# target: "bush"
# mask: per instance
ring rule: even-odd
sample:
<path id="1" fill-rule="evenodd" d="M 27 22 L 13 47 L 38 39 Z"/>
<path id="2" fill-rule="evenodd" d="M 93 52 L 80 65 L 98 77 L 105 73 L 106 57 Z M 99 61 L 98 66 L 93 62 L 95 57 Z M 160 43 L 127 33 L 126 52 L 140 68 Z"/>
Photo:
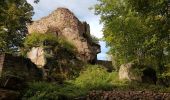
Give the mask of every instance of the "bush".
<path id="1" fill-rule="evenodd" d="M 25 38 L 24 46 L 25 47 L 20 50 L 23 51 L 22 55 L 26 56 L 28 51 L 33 47 L 42 47 L 45 53 L 44 54 L 45 57 L 47 61 L 47 63 L 45 67 L 49 69 L 49 73 L 47 73 L 49 78 L 49 80 L 54 80 L 60 78 L 61 81 L 68 78 L 68 77 L 72 75 L 69 74 L 72 74 L 75 69 L 76 71 L 76 60 L 78 61 L 76 58 L 76 49 L 74 45 L 66 40 L 64 37 L 58 37 L 51 33 L 33 33 L 29 35 Z M 58 77 L 59 76 L 63 76 L 62 77 Z M 80 65 L 79 62 L 78 64 Z M 56 77 L 54 76 L 58 76 Z M 59 75 L 60 74 L 62 75 Z"/>
<path id="2" fill-rule="evenodd" d="M 43 46 L 48 43 L 50 45 L 54 45 L 58 44 L 58 39 L 55 38 L 57 37 L 52 34 L 47 34 L 37 33 L 33 33 L 29 35 L 25 38 L 24 46 L 26 47 L 30 47 L 30 48 L 39 46 Z"/>
<path id="3" fill-rule="evenodd" d="M 107 89 L 111 87 L 111 84 L 110 84 L 112 80 L 111 78 L 111 74 L 106 71 L 107 70 L 97 65 L 91 66 L 93 65 L 89 65 L 85 70 L 80 73 L 80 76 L 75 79 L 73 83 L 77 86 L 81 88 L 84 88 L 89 90 L 98 89 Z"/>
<path id="4" fill-rule="evenodd" d="M 68 49 L 69 51 L 73 51 L 71 50 L 75 49 L 75 46 L 69 42 L 65 39 L 61 37 L 57 37 L 53 34 L 49 33 L 42 34 L 44 33 L 32 33 L 32 34 L 27 36 L 25 39 L 24 46 L 27 48 L 37 47 L 44 46 L 42 47 L 47 48 L 52 47 L 50 48 L 55 47 L 56 47 L 56 46 L 60 48 L 60 47 Z"/>
<path id="5" fill-rule="evenodd" d="M 71 43 L 69 42 L 65 39 L 61 37 L 58 37 L 53 34 L 49 33 L 33 33 L 29 35 L 25 38 L 24 45 L 24 49 L 26 49 L 26 51 L 27 51 L 33 47 L 42 47 L 48 51 L 48 49 L 54 51 L 52 52 L 57 52 L 58 50 L 62 48 L 63 51 L 63 49 L 66 50 L 68 52 L 72 52 L 72 54 L 75 50 L 75 46 Z"/>
<path id="6" fill-rule="evenodd" d="M 135 82 L 123 81 L 119 81 L 117 72 L 113 72 L 109 73 L 105 69 L 100 66 L 96 65 L 88 65 L 80 74 L 75 80 L 71 80 L 63 83 L 64 84 L 59 84 L 44 82 L 34 82 L 29 84 L 29 87 L 26 92 L 23 98 L 21 99 L 26 100 L 71 100 L 77 97 L 83 96 L 87 95 L 90 91 L 95 90 L 116 90 L 120 91 L 121 90 L 126 91 L 133 90 L 142 91 L 147 90 L 157 92 L 169 92 L 170 90 L 170 88 L 166 88 L 162 86 L 153 85 Z"/>
<path id="7" fill-rule="evenodd" d="M 107 72 L 106 69 L 103 68 L 97 65 L 91 66 L 93 65 L 88 65 L 80 74 L 75 80 L 70 80 L 61 85 L 57 84 L 50 83 L 44 82 L 38 82 L 30 83 L 28 88 L 23 98 L 25 100 L 50 100 L 48 99 L 55 100 L 60 100 L 61 98 L 68 99 L 74 98 L 79 96 L 83 96 L 87 94 L 89 91 L 94 90 L 106 90 L 111 89 L 112 76 L 116 76 L 116 74 L 110 73 Z"/>

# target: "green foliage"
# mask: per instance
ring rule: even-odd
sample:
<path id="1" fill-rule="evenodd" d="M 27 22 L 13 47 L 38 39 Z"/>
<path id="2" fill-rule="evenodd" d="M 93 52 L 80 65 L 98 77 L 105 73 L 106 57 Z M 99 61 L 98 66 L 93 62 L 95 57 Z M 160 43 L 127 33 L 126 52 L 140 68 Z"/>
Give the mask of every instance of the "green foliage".
<path id="1" fill-rule="evenodd" d="M 119 82 L 118 81 L 118 74 L 114 72 L 113 73 L 109 73 L 103 68 L 97 65 L 91 66 L 93 65 L 88 65 L 80 74 L 80 76 L 73 80 L 70 80 L 61 85 L 56 84 L 52 83 L 42 82 L 38 82 L 30 83 L 29 87 L 26 92 L 23 98 L 25 99 L 23 100 L 47 100 L 51 99 L 56 100 L 61 100 L 61 98 L 68 99 L 72 99 L 79 96 L 85 96 L 89 91 L 94 90 L 102 90 L 100 89 L 110 90 L 111 88 L 111 83 Z"/>
<path id="2" fill-rule="evenodd" d="M 142 14 L 144 13 L 148 15 L 152 15 L 155 14 L 153 15 L 158 14 L 168 14 L 167 5 L 168 7 L 168 0 L 137 0 L 139 1 L 133 0 L 125 0 L 128 5 L 134 10 Z"/>
<path id="3" fill-rule="evenodd" d="M 50 46 L 54 45 L 54 46 L 58 44 L 58 40 L 54 35 L 50 34 L 45 34 L 37 33 L 33 33 L 29 35 L 28 35 L 25 40 L 24 45 L 24 46 L 29 48 L 36 47 L 44 46 L 46 44 Z"/>
<path id="4" fill-rule="evenodd" d="M 125 80 L 123 81 L 119 81 L 117 72 L 112 72 L 110 73 L 100 66 L 96 65 L 87 65 L 80 75 L 76 79 L 67 81 L 62 84 L 51 83 L 45 82 L 36 82 L 30 83 L 28 89 L 27 89 L 25 94 L 22 99 L 25 100 L 71 100 L 77 97 L 86 96 L 90 91 L 95 90 L 116 90 L 120 91 L 121 90 L 126 91 L 133 90 L 142 91 L 147 90 L 145 91 L 163 92 L 169 92 L 170 90 L 170 89 L 162 86 L 157 85 L 153 85 L 135 82 L 130 82 Z"/>
<path id="5" fill-rule="evenodd" d="M 71 50 L 75 48 L 73 44 L 70 43 L 63 38 L 59 37 L 57 37 L 53 34 L 48 33 L 42 34 L 44 33 L 33 33 L 29 35 L 28 35 L 25 40 L 24 45 L 26 48 L 39 47 L 44 47 L 48 48 L 48 46 L 51 47 L 56 47 L 56 46 L 68 49 L 69 50 Z"/>
<path id="6" fill-rule="evenodd" d="M 86 93 L 82 93 L 85 92 L 79 88 L 78 88 L 72 84 L 68 83 L 66 83 L 62 85 L 50 83 L 44 82 L 34 82 L 29 84 L 29 88 L 26 92 L 23 98 L 23 100 L 63 100 L 68 99 L 66 100 L 72 99 L 78 96 L 80 96 Z"/>
<path id="7" fill-rule="evenodd" d="M 18 51 L 18 48 L 22 46 L 23 38 L 24 38 L 26 33 L 27 33 L 27 27 L 26 23 L 29 23 L 33 14 L 33 7 L 25 0 L 1 0 L 0 3 L 1 7 L 0 5 L 0 52 L 14 52 Z"/>
<path id="8" fill-rule="evenodd" d="M 69 42 L 67 41 L 66 40 L 66 39 L 60 37 L 56 37 L 54 34 L 48 33 L 42 34 L 44 33 L 33 33 L 29 35 L 25 38 L 24 44 L 24 48 L 27 50 L 31 49 L 33 47 L 43 47 L 44 49 L 51 50 L 54 52 L 56 52 L 60 49 L 62 49 L 62 50 L 64 49 L 68 51 L 66 52 L 72 52 L 72 54 L 75 50 L 75 46 Z"/>
<path id="9" fill-rule="evenodd" d="M 107 72 L 106 69 L 102 68 L 101 66 L 95 65 L 94 66 L 90 65 L 85 69 L 85 70 L 81 72 L 79 77 L 75 79 L 74 83 L 76 86 L 90 90 L 97 89 L 103 89 L 108 88 L 112 85 L 110 84 L 111 80 L 110 73 Z"/>
<path id="10" fill-rule="evenodd" d="M 62 81 L 62 80 L 72 77 L 71 73 L 72 74 L 76 72 L 73 71 L 79 71 L 75 68 L 79 67 L 74 63 L 80 63 L 75 57 L 76 50 L 75 46 L 64 38 L 55 36 L 54 34 L 48 33 L 33 33 L 29 35 L 25 38 L 24 46 L 24 50 L 25 49 L 23 54 L 25 54 L 33 47 L 43 47 L 43 48 L 45 52 L 45 56 L 47 60 L 48 63 L 46 65 L 49 69 L 50 70 L 48 74 L 49 78 L 52 78 L 52 80 Z M 73 63 L 71 62 L 75 62 Z M 80 65 L 82 64 L 78 64 Z"/>
<path id="11" fill-rule="evenodd" d="M 140 43 L 142 42 L 141 37 L 143 37 L 142 34 L 139 33 L 144 31 L 141 30 L 145 30 L 147 31 L 143 25 L 142 26 L 142 21 L 140 21 L 140 18 L 136 17 L 136 13 L 133 12 L 127 9 L 126 10 L 126 5 L 120 0 L 110 0 L 112 1 L 108 0 L 103 1 L 101 0 L 101 4 L 100 5 L 96 5 L 96 12 L 97 14 L 101 14 L 101 20 L 104 24 L 104 28 L 103 30 L 105 39 L 107 43 L 111 48 L 110 47 L 110 52 L 111 52 L 113 57 L 118 60 L 117 62 L 121 64 L 124 63 L 126 63 L 134 59 L 139 56 L 137 54 L 140 49 L 141 44 Z"/>
<path id="12" fill-rule="evenodd" d="M 158 67 L 159 72 L 161 73 L 164 67 L 170 60 L 168 60 L 170 55 L 169 56 L 170 52 L 169 50 L 170 44 L 169 38 L 170 32 L 169 28 L 170 26 L 170 21 L 168 13 L 166 9 L 167 9 L 167 1 L 165 0 L 150 0 L 152 1 L 144 0 L 137 0 L 139 1 L 133 0 L 99 0 L 99 4 L 95 5 L 94 9 L 96 14 L 101 15 L 101 22 L 102 22 L 104 26 L 103 31 L 104 35 L 104 39 L 106 40 L 108 46 L 110 46 L 110 52 L 115 61 L 117 65 L 120 65 L 124 63 L 127 63 L 133 60 L 138 60 L 142 63 L 150 64 L 153 66 Z"/>

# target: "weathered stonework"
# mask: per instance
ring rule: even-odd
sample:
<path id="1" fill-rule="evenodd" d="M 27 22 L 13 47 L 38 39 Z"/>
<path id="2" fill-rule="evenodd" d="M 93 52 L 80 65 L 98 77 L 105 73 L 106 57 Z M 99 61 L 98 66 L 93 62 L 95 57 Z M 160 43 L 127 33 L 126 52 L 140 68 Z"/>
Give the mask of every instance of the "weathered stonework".
<path id="1" fill-rule="evenodd" d="M 36 67 L 37 66 L 30 61 L 30 60 L 20 56 L 14 56 L 10 54 L 0 54 L 0 87 L 11 89 L 19 89 L 21 88 L 21 84 L 23 85 L 24 82 L 28 81 L 37 80 L 41 80 L 42 78 L 42 71 Z"/>
<path id="2" fill-rule="evenodd" d="M 27 55 L 29 59 L 30 57 L 31 59 L 31 61 L 35 64 L 36 64 L 38 68 L 43 68 L 41 67 L 45 66 L 46 62 L 45 55 L 45 53 L 42 47 L 35 47 L 37 48 L 33 47 L 30 52 L 29 51 Z"/>
<path id="3" fill-rule="evenodd" d="M 75 100 L 170 100 L 170 93 L 153 92 L 149 91 L 129 91 L 131 90 L 127 91 L 118 91 L 112 90 L 114 91 L 94 91 L 90 92 L 88 96 L 83 98 L 77 99 Z"/>
<path id="4" fill-rule="evenodd" d="M 30 34 L 33 33 L 45 33 L 49 32 L 54 34 L 57 36 L 65 37 L 67 40 L 68 41 L 75 45 L 75 48 L 76 46 L 78 52 L 77 54 L 77 58 L 85 62 L 94 62 L 96 59 L 97 54 L 100 52 L 100 46 L 96 43 L 93 42 L 91 37 L 90 36 L 90 25 L 85 22 L 80 22 L 75 16 L 72 12 L 65 8 L 58 8 L 58 9 L 48 16 L 43 18 L 40 20 L 34 22 L 30 25 L 28 26 L 28 30 Z"/>

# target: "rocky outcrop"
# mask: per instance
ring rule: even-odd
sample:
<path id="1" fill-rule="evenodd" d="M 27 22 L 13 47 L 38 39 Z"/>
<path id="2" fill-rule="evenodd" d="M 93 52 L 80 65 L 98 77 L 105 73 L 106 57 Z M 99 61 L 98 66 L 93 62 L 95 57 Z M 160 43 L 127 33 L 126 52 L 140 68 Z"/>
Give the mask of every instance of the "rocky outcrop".
<path id="1" fill-rule="evenodd" d="M 120 66 L 119 73 L 119 79 L 122 80 L 127 80 L 131 81 L 135 80 L 136 81 L 140 81 L 141 82 L 142 81 L 141 77 L 142 77 L 140 73 L 139 75 L 139 73 L 136 69 L 135 71 L 135 67 L 137 70 L 136 66 L 137 67 L 135 63 L 131 62 L 130 63 L 124 64 Z"/>
<path id="2" fill-rule="evenodd" d="M 29 57 L 33 63 L 37 65 L 38 68 L 42 68 L 46 63 L 45 53 L 42 47 L 33 47 L 30 51 L 29 53 L 28 51 L 27 57 L 28 55 L 28 59 Z"/>
<path id="3" fill-rule="evenodd" d="M 100 47 L 97 43 L 93 42 L 93 41 L 90 35 L 90 25 L 85 22 L 80 22 L 75 16 L 72 12 L 65 8 L 58 8 L 58 9 L 48 16 L 43 18 L 40 20 L 33 22 L 32 24 L 28 26 L 28 30 L 30 34 L 33 33 L 44 33 L 44 34 L 49 32 L 54 34 L 57 36 L 66 38 L 67 40 L 73 44 L 74 44 L 77 49 L 78 53 L 77 54 L 77 58 L 85 62 L 93 62 L 95 61 L 97 57 L 97 53 L 101 52 L 100 51 Z M 36 58 L 29 56 L 34 63 L 33 58 Z"/>
<path id="4" fill-rule="evenodd" d="M 146 65 L 138 64 L 138 63 L 134 61 L 126 64 L 121 65 L 119 71 L 119 79 L 121 80 L 136 81 L 149 84 L 156 84 L 157 80 L 158 82 L 156 72 L 153 68 Z"/>

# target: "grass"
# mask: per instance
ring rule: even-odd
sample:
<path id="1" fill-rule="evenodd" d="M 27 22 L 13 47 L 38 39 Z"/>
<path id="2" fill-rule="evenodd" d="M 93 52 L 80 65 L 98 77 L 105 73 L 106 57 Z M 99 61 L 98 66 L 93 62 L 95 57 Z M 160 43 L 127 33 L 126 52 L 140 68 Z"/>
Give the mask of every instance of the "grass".
<path id="1" fill-rule="evenodd" d="M 81 93 L 84 92 L 79 88 L 78 88 L 72 84 L 68 83 L 63 84 L 61 85 L 52 83 L 44 82 L 34 82 L 29 84 L 29 87 L 22 99 L 25 100 L 53 100 L 68 99 L 68 98 L 70 99 L 75 97 L 80 96 L 85 93 Z"/>
<path id="2" fill-rule="evenodd" d="M 97 65 L 88 65 L 80 74 L 77 78 L 73 80 L 69 80 L 60 85 L 55 83 L 41 82 L 34 82 L 29 84 L 29 87 L 26 92 L 23 98 L 23 100 L 63 100 L 73 99 L 73 98 L 87 95 L 90 91 L 95 90 L 116 90 L 121 91 L 119 90 L 127 91 L 132 90 L 139 91 L 143 91 L 148 90 L 146 91 L 163 92 L 170 92 L 170 88 L 168 88 L 161 86 L 146 84 L 135 82 L 119 81 L 118 77 L 118 73 L 116 72 L 109 73 L 103 68 Z"/>

